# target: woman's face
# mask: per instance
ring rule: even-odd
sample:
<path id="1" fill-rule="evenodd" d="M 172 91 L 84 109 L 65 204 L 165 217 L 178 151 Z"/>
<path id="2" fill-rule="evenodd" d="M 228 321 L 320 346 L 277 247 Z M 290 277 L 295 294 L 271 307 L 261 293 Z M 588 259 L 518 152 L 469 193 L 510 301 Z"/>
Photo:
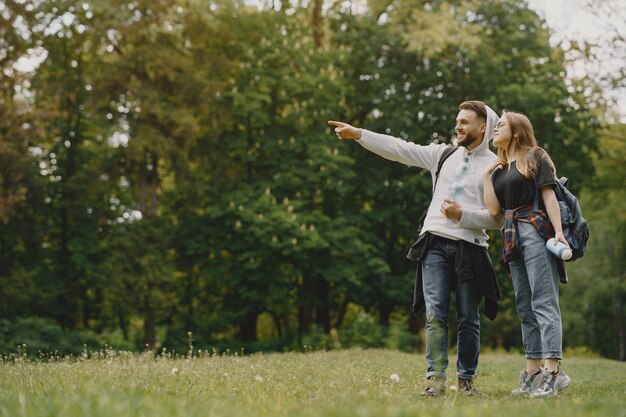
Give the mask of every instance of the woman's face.
<path id="1" fill-rule="evenodd" d="M 499 119 L 499 120 L 494 129 L 493 141 L 496 146 L 505 148 L 509 146 L 508 145 L 512 137 L 511 127 L 509 126 L 506 114 Z"/>

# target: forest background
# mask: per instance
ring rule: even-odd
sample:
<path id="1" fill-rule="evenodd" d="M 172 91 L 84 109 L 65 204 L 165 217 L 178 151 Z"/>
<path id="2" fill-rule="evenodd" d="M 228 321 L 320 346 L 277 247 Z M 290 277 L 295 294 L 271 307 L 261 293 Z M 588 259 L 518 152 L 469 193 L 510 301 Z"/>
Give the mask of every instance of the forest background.
<path id="1" fill-rule="evenodd" d="M 221 0 L 41 0 L 0 2 L 0 354 L 17 350 L 77 353 L 87 349 L 163 350 L 276 351 L 361 347 L 385 347 L 410 351 L 423 349 L 423 316 L 410 313 L 415 266 L 404 257 L 416 236 L 417 219 L 431 197 L 430 173 L 378 158 L 353 143 L 339 141 L 325 123 L 332 118 L 423 144 L 451 142 L 458 103 L 479 98 L 499 112 L 506 109 L 528 114 L 541 145 L 551 154 L 560 176 L 567 176 L 592 230 L 587 256 L 569 265 L 570 283 L 561 286 L 565 349 L 626 360 L 625 302 L 626 298 L 625 127 L 616 104 L 604 92 L 607 87 L 624 89 L 624 66 L 600 78 L 568 74 L 572 62 L 596 62 L 600 45 L 582 42 L 550 44 L 551 29 L 523 0 L 446 1 L 396 0 L 342 1 L 307 0 L 250 2 Z M 502 267 L 497 267 L 504 298 L 496 322 L 483 321 L 482 344 L 485 349 L 518 350 L 522 344 L 511 283 Z M 617 31 L 610 51 L 625 58 L 624 39 Z M 490 253 L 496 266 L 500 248 L 498 231 L 492 231 Z M 604 13 L 619 5 L 617 1 L 603 1 Z"/>

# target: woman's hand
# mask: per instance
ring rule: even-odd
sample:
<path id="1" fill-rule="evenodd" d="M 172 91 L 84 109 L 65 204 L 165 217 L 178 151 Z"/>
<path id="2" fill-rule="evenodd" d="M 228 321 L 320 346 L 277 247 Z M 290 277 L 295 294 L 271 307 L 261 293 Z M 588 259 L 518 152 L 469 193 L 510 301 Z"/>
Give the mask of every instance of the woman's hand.
<path id="1" fill-rule="evenodd" d="M 484 172 L 484 176 L 489 177 L 490 177 L 494 170 L 498 168 L 502 168 L 504 164 L 504 162 L 500 160 L 496 160 L 487 165 L 487 166 Z"/>
<path id="2" fill-rule="evenodd" d="M 494 188 L 491 176 L 493 171 L 502 165 L 502 161 L 497 160 L 490 163 L 487 167 L 484 173 L 483 178 L 483 182 L 484 194 L 483 194 L 485 205 L 490 215 L 495 218 L 501 215 L 503 210 L 497 197 Z"/>
<path id="3" fill-rule="evenodd" d="M 568 248 L 570 247 L 564 235 L 561 231 L 555 233 L 555 239 L 554 243 L 556 246 L 557 242 L 558 241 L 559 241 L 565 244 Z"/>

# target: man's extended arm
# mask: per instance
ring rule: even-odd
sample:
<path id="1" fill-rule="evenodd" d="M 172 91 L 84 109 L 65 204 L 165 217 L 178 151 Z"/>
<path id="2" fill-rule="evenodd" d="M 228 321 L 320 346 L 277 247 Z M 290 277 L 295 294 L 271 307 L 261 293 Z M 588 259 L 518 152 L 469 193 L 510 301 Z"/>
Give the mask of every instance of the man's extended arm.
<path id="1" fill-rule="evenodd" d="M 335 127 L 335 131 L 338 137 L 342 139 L 354 139 L 363 147 L 389 160 L 400 162 L 406 165 L 424 168 L 432 170 L 436 163 L 439 153 L 444 145 L 440 145 L 432 144 L 427 146 L 423 146 L 391 136 L 356 128 L 343 122 L 329 121 L 328 124 Z"/>
<path id="2" fill-rule="evenodd" d="M 433 144 L 425 146 L 420 145 L 387 135 L 381 134 L 362 129 L 362 138 L 358 142 L 361 146 L 389 160 L 396 161 L 409 166 L 414 166 L 431 170 L 436 166 L 438 156 L 445 145 L 437 144 Z"/>

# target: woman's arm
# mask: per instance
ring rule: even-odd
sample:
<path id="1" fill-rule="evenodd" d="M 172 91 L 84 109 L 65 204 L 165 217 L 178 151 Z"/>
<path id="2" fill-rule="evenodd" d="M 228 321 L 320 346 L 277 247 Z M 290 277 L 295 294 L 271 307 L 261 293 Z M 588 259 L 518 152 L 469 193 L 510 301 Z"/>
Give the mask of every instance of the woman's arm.
<path id="1" fill-rule="evenodd" d="M 497 198 L 491 177 L 494 170 L 499 166 L 501 166 L 501 161 L 495 161 L 488 166 L 484 173 L 483 177 L 484 199 L 485 205 L 489 213 L 493 217 L 500 216 L 502 213 L 502 208 Z"/>
<path id="2" fill-rule="evenodd" d="M 541 194 L 551 223 L 555 231 L 555 240 L 560 241 L 564 243 L 569 247 L 569 245 L 563 234 L 561 220 L 561 216 L 560 209 L 553 187 L 548 185 L 541 188 Z"/>

